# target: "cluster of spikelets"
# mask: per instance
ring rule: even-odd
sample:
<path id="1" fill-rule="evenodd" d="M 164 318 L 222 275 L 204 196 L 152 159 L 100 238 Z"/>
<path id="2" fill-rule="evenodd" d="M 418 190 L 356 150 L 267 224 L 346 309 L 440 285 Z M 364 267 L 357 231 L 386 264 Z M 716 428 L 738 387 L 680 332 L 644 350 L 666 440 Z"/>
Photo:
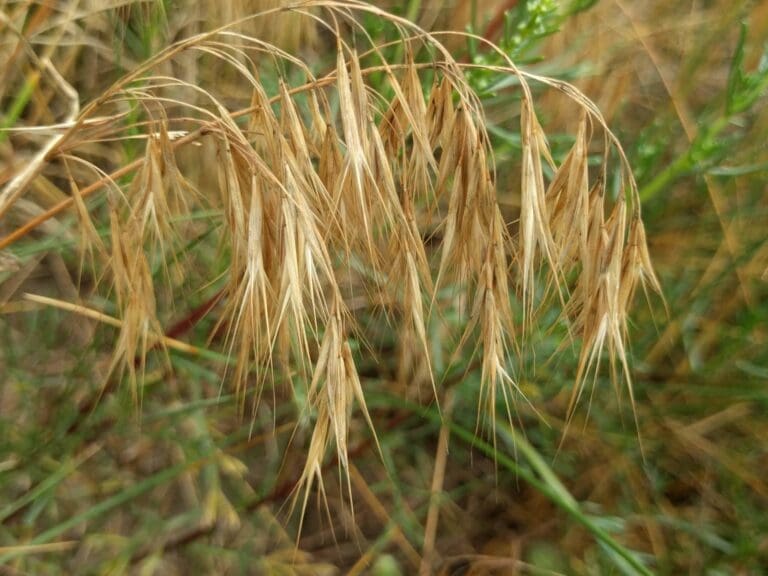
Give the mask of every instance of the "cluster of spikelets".
<path id="1" fill-rule="evenodd" d="M 322 486 L 321 466 L 329 448 L 334 446 L 342 470 L 349 471 L 347 438 L 355 405 L 374 432 L 351 342 L 365 339 L 350 308 L 350 298 L 362 296 L 407 335 L 429 371 L 436 399 L 442 392 L 431 367 L 430 322 L 439 322 L 446 307 L 458 308 L 465 320 L 456 338 L 465 354 L 477 354 L 482 368 L 480 411 L 493 419 L 500 398 L 510 414 L 520 395 L 513 370 L 542 309 L 558 306 L 571 338 L 582 347 L 571 411 L 606 353 L 616 380 L 629 383 L 626 342 L 628 312 L 637 285 L 659 288 L 649 261 L 636 187 L 622 151 L 595 106 L 569 85 L 519 71 L 511 61 L 494 71 L 517 76 L 520 107 L 509 112 L 521 131 L 519 220 L 505 221 L 498 202 L 493 153 L 481 103 L 464 78 L 469 64 L 457 62 L 434 36 L 373 6 L 353 1 L 311 1 L 284 8 L 319 26 L 335 43 L 336 61 L 325 74 L 315 75 L 301 59 L 230 26 L 176 43 L 141 65 L 76 114 L 0 192 L 0 215 L 10 210 L 35 176 L 52 163 L 60 163 L 70 176 L 71 197 L 47 216 L 74 205 L 79 219 L 83 254 L 90 253 L 111 280 L 120 323 L 109 377 L 126 378 L 137 392 L 147 352 L 164 344 L 151 268 L 160 254 L 167 283 L 186 260 L 172 255 L 186 233 L 183 219 L 191 210 L 216 209 L 225 215 L 218 242 L 229 263 L 214 333 L 224 335 L 225 351 L 233 359 L 224 377 L 244 399 L 246 386 L 256 387 L 255 399 L 266 387 L 305 385 L 313 426 L 302 482 L 305 498 L 316 481 Z M 580 120 L 572 148 L 560 166 L 553 160 L 528 87 L 533 80 L 566 94 Z M 238 110 L 212 87 L 199 86 L 160 72 L 188 53 L 218 60 L 250 95 L 250 103 Z M 108 175 L 86 154 L 92 144 L 127 137 L 128 130 L 145 135 L 144 156 Z M 201 192 L 191 184 L 176 151 L 200 142 L 215 145 L 215 158 L 198 146 L 203 171 L 216 175 L 217 190 Z M 363 13 L 382 19 L 398 31 L 401 61 L 386 61 L 386 47 L 363 43 L 368 36 L 355 18 Z M 111 232 L 107 247 L 99 236 L 84 199 L 97 193 L 107 194 Z M 259 74 L 270 63 L 281 73 L 274 93 L 269 93 Z M 143 108 L 144 122 L 129 122 L 124 111 L 131 102 Z M 0 242 L 5 247 L 45 219 L 45 215 Z M 603 153 L 600 168 L 588 170 L 588 155 Z M 618 183 L 618 194 L 607 194 L 608 179 Z M 72 92 L 61 77 L 55 77 L 65 94 Z M 275 9 L 248 18 L 269 19 Z M 513 299 L 520 303 L 520 318 L 513 313 Z"/>

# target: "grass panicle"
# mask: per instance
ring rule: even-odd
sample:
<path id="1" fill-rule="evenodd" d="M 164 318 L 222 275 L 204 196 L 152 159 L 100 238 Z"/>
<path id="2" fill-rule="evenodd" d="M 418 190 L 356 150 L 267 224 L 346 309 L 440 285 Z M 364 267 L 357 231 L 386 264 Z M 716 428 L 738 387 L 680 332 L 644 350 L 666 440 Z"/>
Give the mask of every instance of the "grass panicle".
<path id="1" fill-rule="evenodd" d="M 605 355 L 616 381 L 625 381 L 632 399 L 627 349 L 627 319 L 637 284 L 660 291 L 647 250 L 636 187 L 623 151 L 595 106 L 571 85 L 521 71 L 510 61 L 492 71 L 516 77 L 519 108 L 508 113 L 520 118 L 519 215 L 507 220 L 501 208 L 494 155 L 482 105 L 464 75 L 477 65 L 456 61 L 435 35 L 371 5 L 353 1 L 318 0 L 271 8 L 214 30 L 190 36 L 147 58 L 62 125 L 48 127 L 53 135 L 41 156 L 13 175 L 0 194 L 0 212 L 11 210 L 26 186 L 63 156 L 94 163 L 93 150 L 141 137 L 143 155 L 95 181 L 74 170 L 69 176 L 71 193 L 50 217 L 74 203 L 82 235 L 81 251 L 103 251 L 88 201 L 109 185 L 111 254 L 106 262 L 120 324 L 109 374 L 117 378 L 126 373 L 137 402 L 149 351 L 164 340 L 157 298 L 175 292 L 170 273 L 159 288 L 152 271 L 157 254 L 181 267 L 193 266 L 193 258 L 174 259 L 179 247 L 192 238 L 191 226 L 182 226 L 196 210 L 221 213 L 216 249 L 227 264 L 206 282 L 223 285 L 223 294 L 208 341 L 233 358 L 224 375 L 244 409 L 248 387 L 255 387 L 254 408 L 266 389 L 306 397 L 306 421 L 313 423 L 300 485 L 302 512 L 313 484 L 323 489 L 322 470 L 327 451 L 333 446 L 351 498 L 348 433 L 356 406 L 375 435 L 357 365 L 368 336 L 348 303 L 362 296 L 402 330 L 426 368 L 436 401 L 442 396 L 441 375 L 434 372 L 432 330 L 450 310 L 465 318 L 458 332 L 449 336 L 459 351 L 479 351 L 481 370 L 479 416 L 495 426 L 499 399 L 511 424 L 521 392 L 517 384 L 528 339 L 536 332 L 541 311 L 558 304 L 572 339 L 582 343 L 569 417 Z M 335 60 L 324 72 L 311 72 L 299 53 L 293 54 L 255 33 L 278 15 L 300 23 L 294 34 L 320 26 L 335 45 Z M 578 122 L 572 149 L 558 166 L 535 108 L 532 81 L 564 94 Z M 167 76 L 168 68 L 210 64 L 233 83 L 231 92 L 204 78 L 196 83 Z M 355 32 L 362 16 L 378 17 L 397 34 L 398 59 L 391 61 L 392 47 Z M 605 186 L 609 174 L 618 173 L 619 192 L 610 199 Z M 599 147 L 600 167 L 588 166 L 595 147 Z"/>

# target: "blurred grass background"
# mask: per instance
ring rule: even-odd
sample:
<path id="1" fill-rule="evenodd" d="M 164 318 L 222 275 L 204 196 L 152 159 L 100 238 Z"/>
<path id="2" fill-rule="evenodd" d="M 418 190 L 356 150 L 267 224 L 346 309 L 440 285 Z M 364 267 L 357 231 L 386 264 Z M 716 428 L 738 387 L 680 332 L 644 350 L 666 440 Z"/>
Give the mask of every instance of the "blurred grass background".
<path id="1" fill-rule="evenodd" d="M 640 187 L 649 242 L 666 297 L 637 308 L 631 333 L 636 402 L 643 452 L 627 401 L 617 402 L 608 381 L 596 383 L 607 391 L 578 412 L 563 445 L 559 445 L 577 358 L 541 365 L 521 385 L 550 425 L 524 413 L 525 441 L 501 426 L 497 462 L 475 430 L 476 382 L 458 394 L 454 418 L 434 544 L 439 574 L 581 574 L 638 573 L 609 543 L 615 540 L 656 574 L 761 574 L 768 570 L 768 444 L 768 209 L 767 4 L 742 0 L 554 3 L 545 1 L 411 2 L 387 5 L 430 29 L 471 30 L 498 43 L 528 70 L 569 80 L 596 102 L 625 147 Z M 440 420 L 434 409 L 395 398 L 381 382 L 392 378 L 387 366 L 360 367 L 370 387 L 385 467 L 362 428 L 352 448 L 355 515 L 339 506 L 331 523 L 319 507 L 310 509 L 297 545 L 297 517 L 286 506 L 302 457 L 285 450 L 295 426 L 290 408 L 263 404 L 253 423 L 240 419 L 234 398 L 221 391 L 221 375 L 206 364 L 173 354 L 174 375 L 148 374 L 140 416 L 123 387 L 101 393 L 97 374 L 107 364 L 112 331 L 52 309 L 32 307 L 17 298 L 21 286 L 75 300 L 79 289 L 66 246 L 78 240 L 60 233 L 69 221 L 65 218 L 0 255 L 0 574 L 414 574 L 420 564 L 436 456 L 441 454 Z M 204 3 L 128 3 L 110 10 L 86 3 L 1 2 L 4 21 L 23 21 L 23 33 L 83 95 L 93 95 L 175 38 L 253 10 L 251 3 L 233 1 L 218 11 Z M 62 103 L 6 28 L 0 48 L 2 127 L 49 124 L 62 117 Z M 489 129 L 495 136 L 502 202 L 513 213 L 517 205 L 515 162 L 520 138 L 497 125 L 514 95 L 490 75 L 472 78 L 487 105 Z M 322 34 L 283 15 L 266 27 L 253 31 L 309 58 L 334 57 Z M 4 183 L 34 150 L 33 143 L 0 131 L 0 182 Z M 26 211 L 0 222 L 2 234 L 61 199 L 61 191 L 38 178 Z M 561 109 L 562 97 L 542 91 L 539 108 L 542 123 L 552 135 L 574 121 Z M 493 59 L 482 47 L 447 38 L 457 57 L 485 63 Z M 168 320 L 178 319 L 207 299 L 193 292 L 187 302 L 170 304 Z M 536 354 L 544 359 L 559 344 L 557 333 L 542 335 Z M 333 463 L 329 463 L 327 488 L 332 509 L 339 496 Z M 79 10 L 94 12 L 61 27 L 56 20 Z M 120 156 L 103 159 L 116 165 L 137 152 L 126 145 Z M 562 486 L 579 504 L 578 515 L 569 510 Z M 569 143 L 552 139 L 555 153 L 565 154 Z M 73 32 L 74 25 L 83 42 L 67 43 Z M 214 253 L 199 266 L 217 266 Z M 373 35 L 377 22 L 364 22 Z"/>

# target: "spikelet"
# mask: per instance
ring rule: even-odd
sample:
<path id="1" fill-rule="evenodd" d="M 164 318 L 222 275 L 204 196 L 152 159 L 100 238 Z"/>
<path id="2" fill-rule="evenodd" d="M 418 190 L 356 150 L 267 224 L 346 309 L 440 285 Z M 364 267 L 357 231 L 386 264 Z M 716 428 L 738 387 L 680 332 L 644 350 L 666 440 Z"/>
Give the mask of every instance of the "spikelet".
<path id="1" fill-rule="evenodd" d="M 130 391 L 136 406 L 140 407 L 142 397 L 140 383 L 145 369 L 148 351 L 158 344 L 162 345 L 162 341 L 158 340 L 158 335 L 162 334 L 162 329 L 156 315 L 156 305 L 153 282 L 149 266 L 141 241 L 140 226 L 134 219 L 129 217 L 125 223 L 121 223 L 117 209 L 110 211 L 112 245 L 110 262 L 113 281 L 113 288 L 118 308 L 121 314 L 121 326 L 105 381 L 114 376 L 119 379 L 127 373 Z"/>
<path id="2" fill-rule="evenodd" d="M 182 174 L 176 163 L 165 120 L 151 124 L 152 131 L 147 139 L 144 158 L 141 169 L 134 178 L 127 198 L 131 207 L 132 215 L 139 227 L 138 233 L 151 247 L 164 253 L 167 245 L 172 243 L 179 235 L 173 220 L 186 215 L 197 193 Z"/>
<path id="3" fill-rule="evenodd" d="M 80 274 L 83 271 L 86 258 L 90 260 L 92 266 L 98 257 L 102 262 L 108 260 L 108 254 L 105 246 L 97 231 L 81 193 L 80 189 L 67 166 L 67 170 L 69 178 L 69 183 L 77 214 L 79 224 L 78 228 L 80 232 L 79 241 L 79 250 L 81 255 L 80 266 Z"/>
<path id="4" fill-rule="evenodd" d="M 338 294 L 334 299 L 319 352 L 308 394 L 308 402 L 316 410 L 316 418 L 310 442 L 305 466 L 295 489 L 293 506 L 302 498 L 301 510 L 303 519 L 313 482 L 317 481 L 321 494 L 324 494 L 322 475 L 322 464 L 330 442 L 335 444 L 340 472 L 344 474 L 350 505 L 352 501 L 352 489 L 349 477 L 348 436 L 353 404 L 357 402 L 375 438 L 374 426 L 367 408 L 363 391 L 346 334 L 346 311 Z"/>
<path id="5" fill-rule="evenodd" d="M 523 324 L 526 331 L 533 320 L 536 289 L 537 266 L 540 258 L 547 263 L 555 284 L 559 286 L 560 270 L 556 261 L 557 254 L 555 242 L 551 232 L 549 211 L 547 206 L 541 157 L 544 152 L 542 145 L 542 131 L 530 102 L 525 98 L 521 105 L 522 163 L 521 170 L 521 206 L 519 248 L 522 271 L 521 286 L 523 309 Z"/>

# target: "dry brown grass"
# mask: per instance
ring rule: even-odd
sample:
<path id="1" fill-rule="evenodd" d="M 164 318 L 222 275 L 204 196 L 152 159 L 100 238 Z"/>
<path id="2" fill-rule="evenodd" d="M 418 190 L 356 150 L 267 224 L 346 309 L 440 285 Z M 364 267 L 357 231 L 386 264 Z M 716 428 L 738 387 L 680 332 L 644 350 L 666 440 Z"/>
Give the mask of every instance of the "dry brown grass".
<path id="1" fill-rule="evenodd" d="M 623 382 L 633 398 L 627 355 L 627 320 L 637 286 L 660 290 L 649 259 L 636 184 L 624 153 L 596 106 L 570 84 L 521 71 L 510 61 L 494 70 L 519 79 L 519 109 L 509 110 L 508 126 L 522 135 L 518 219 L 506 221 L 499 206 L 494 157 L 480 101 L 464 78 L 470 64 L 456 61 L 437 36 L 371 5 L 352 1 L 319 0 L 272 8 L 216 29 L 186 37 L 139 64 L 69 117 L 42 115 L 35 125 L 14 127 L 11 142 L 31 140 L 40 153 L 3 171 L 1 250 L 6 250 L 74 206 L 82 259 L 92 258 L 101 278 L 97 289 L 112 300 L 121 326 L 104 380 L 126 376 L 137 402 L 150 351 L 164 347 L 164 330 L 156 299 L 172 301 L 185 270 L 195 262 L 190 254 L 176 255 L 193 233 L 184 218 L 195 210 L 216 210 L 224 215 L 215 243 L 227 262 L 222 301 L 209 341 L 234 359 L 223 378 L 239 395 L 244 412 L 247 387 L 255 387 L 254 409 L 263 393 L 303 385 L 312 429 L 297 495 L 303 511 L 315 483 L 323 490 L 323 462 L 332 446 L 352 497 L 348 437 L 356 406 L 375 435 L 352 347 L 367 339 L 349 303 L 361 297 L 395 325 L 428 371 L 436 402 L 443 396 L 441 374 L 434 374 L 430 325 L 443 323 L 449 310 L 461 314 L 462 324 L 448 326 L 445 351 L 458 341 L 452 360 L 477 353 L 483 371 L 478 416 L 494 424 L 500 399 L 510 421 L 522 394 L 517 384 L 518 368 L 542 312 L 560 305 L 562 322 L 582 349 L 567 417 L 571 417 L 606 355 L 616 384 Z M 560 165 L 553 158 L 536 110 L 531 83 L 541 84 L 565 96 L 577 128 L 572 149 Z M 320 72 L 280 47 L 295 44 L 288 38 L 269 43 L 252 30 L 268 28 L 278 15 L 325 39 L 336 53 L 335 64 Z M 364 13 L 382 19 L 397 31 L 402 60 L 388 62 L 389 46 L 372 44 L 357 20 Z M 39 202 L 31 195 L 36 181 L 65 174 L 68 187 L 55 202 L 37 206 L 34 219 L 22 214 L 23 202 Z M 57 99 L 79 100 L 50 60 L 27 57 L 61 92 Z M 138 159 L 115 166 L 116 150 L 139 135 L 145 150 Z M 111 234 L 103 242 L 96 231 L 105 212 L 92 212 L 88 201 L 105 194 Z M 194 72 L 200 62 L 227 80 L 224 88 Z M 600 155 L 600 167 L 588 167 L 588 155 Z M 615 197 L 605 188 L 608 181 L 619 182 Z M 35 53 L 21 38 L 19 53 Z M 11 11 L 6 30 L 18 29 Z M 186 162 L 176 160 L 183 148 Z"/>

